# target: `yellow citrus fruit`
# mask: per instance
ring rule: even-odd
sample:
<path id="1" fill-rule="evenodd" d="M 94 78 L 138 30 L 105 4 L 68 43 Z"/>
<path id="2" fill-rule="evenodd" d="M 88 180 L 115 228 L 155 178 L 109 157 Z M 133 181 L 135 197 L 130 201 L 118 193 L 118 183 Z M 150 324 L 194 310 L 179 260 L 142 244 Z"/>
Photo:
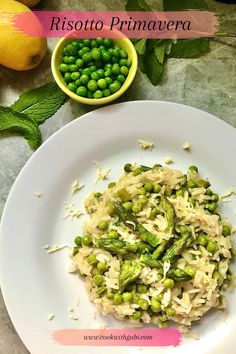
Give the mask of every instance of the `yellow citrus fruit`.
<path id="1" fill-rule="evenodd" d="M 28 7 L 14 0 L 1 0 L 0 3 L 0 64 L 6 67 L 17 70 L 28 70 L 37 66 L 43 58 L 46 52 L 47 46 L 47 42 L 45 38 L 40 38 L 32 37 L 18 30 L 14 25 L 14 14 L 21 14 L 30 13 L 31 11 Z M 36 28 L 40 28 L 40 22 L 34 14 L 30 21 L 30 25 Z"/>

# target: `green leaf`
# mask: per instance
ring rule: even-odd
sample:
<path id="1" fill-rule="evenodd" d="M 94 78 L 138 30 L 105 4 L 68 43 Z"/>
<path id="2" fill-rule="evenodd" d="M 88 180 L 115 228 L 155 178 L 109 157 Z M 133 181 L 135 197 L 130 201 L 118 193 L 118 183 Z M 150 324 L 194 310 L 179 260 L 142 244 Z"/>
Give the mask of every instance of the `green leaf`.
<path id="1" fill-rule="evenodd" d="M 65 103 L 66 96 L 62 90 L 58 87 L 56 83 L 52 82 L 32 90 L 24 93 L 19 98 L 11 107 L 13 109 L 18 112 L 26 114 L 31 118 L 35 120 L 38 124 L 42 124 L 45 120 L 49 118 L 56 113 L 57 110 Z"/>
<path id="2" fill-rule="evenodd" d="M 144 65 L 145 71 L 149 79 L 153 85 L 156 85 L 160 83 L 162 78 L 163 70 L 164 72 L 164 67 L 159 61 L 156 56 L 156 55 L 153 50 L 152 52 L 146 54 L 144 58 Z"/>
<path id="3" fill-rule="evenodd" d="M 204 0 L 163 0 L 163 7 L 164 11 L 179 11 L 193 9 L 203 10 L 207 10 L 209 8 L 207 2 Z"/>
<path id="4" fill-rule="evenodd" d="M 126 11 L 144 11 L 151 12 L 152 10 L 149 6 L 145 1 L 146 0 L 127 0 L 127 2 L 125 6 Z"/>
<path id="5" fill-rule="evenodd" d="M 163 46 L 159 46 L 154 49 L 154 52 L 158 61 L 159 61 L 159 63 L 163 65 L 165 59 L 166 51 L 166 45 L 161 45 Z"/>
<path id="6" fill-rule="evenodd" d="M 25 138 L 32 149 L 37 149 L 41 142 L 41 134 L 38 126 L 36 122 L 32 119 L 26 115 L 15 111 L 8 107 L 0 107 L 0 132 L 10 131 L 14 132 L 18 132 L 22 134 Z"/>
<path id="7" fill-rule="evenodd" d="M 145 54 L 146 50 L 146 39 L 142 39 L 140 40 L 135 44 L 135 48 L 138 54 L 143 55 Z"/>
<path id="8" fill-rule="evenodd" d="M 197 58 L 209 52 L 210 48 L 210 42 L 208 39 L 204 38 L 200 38 L 198 39 L 190 39 L 180 40 L 175 43 L 172 44 L 171 50 L 169 54 L 168 53 L 168 57 L 173 58 L 184 58 L 188 59 L 193 58 Z"/>

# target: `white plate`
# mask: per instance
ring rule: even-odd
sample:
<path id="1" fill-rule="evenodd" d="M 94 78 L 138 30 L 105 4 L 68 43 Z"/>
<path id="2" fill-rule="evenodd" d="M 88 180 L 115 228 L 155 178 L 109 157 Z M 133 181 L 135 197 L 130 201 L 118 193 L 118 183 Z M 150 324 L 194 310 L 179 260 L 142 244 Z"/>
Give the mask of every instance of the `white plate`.
<path id="1" fill-rule="evenodd" d="M 98 328 L 103 324 L 108 324 L 112 328 L 122 328 L 122 323 L 111 318 L 98 317 L 94 319 L 94 305 L 89 302 L 82 281 L 67 272 L 70 262 L 67 249 L 50 255 L 43 249 L 43 245 L 64 244 L 73 245 L 73 240 L 76 234 L 80 234 L 83 217 L 72 222 L 64 219 L 65 210 L 64 202 L 75 204 L 79 209 L 83 209 L 83 200 L 92 190 L 102 190 L 107 184 L 121 175 L 125 163 L 134 160 L 146 165 L 162 162 L 165 156 L 170 155 L 175 162 L 172 166 L 183 170 L 193 163 L 199 166 L 201 175 L 208 177 L 213 184 L 213 188 L 219 192 L 224 192 L 236 183 L 235 155 L 236 147 L 236 130 L 214 116 L 191 107 L 168 102 L 140 101 L 120 104 L 100 109 L 70 123 L 50 138 L 32 157 L 19 175 L 10 193 L 2 218 L 0 246 L 1 285 L 6 305 L 14 325 L 24 343 L 32 354 L 83 354 L 90 353 L 107 354 L 111 352 L 120 354 L 120 348 L 99 347 L 95 348 L 64 347 L 54 343 L 51 337 L 51 330 L 70 328 Z M 229 314 L 226 320 L 215 312 L 206 316 L 193 330 L 201 336 L 199 341 L 185 337 L 181 346 L 174 348 L 143 348 L 142 354 L 162 353 L 185 353 L 234 354 L 236 319 L 235 292 L 229 295 Z M 94 185 L 96 170 L 92 160 L 98 161 L 105 168 L 112 168 L 109 180 Z M 137 140 L 141 138 L 152 141 L 156 144 L 152 152 L 140 150 Z M 87 186 L 74 195 L 70 196 L 70 185 L 77 178 Z M 68 307 L 75 303 L 79 296 L 80 302 L 77 313 L 79 321 L 70 320 Z M 233 203 L 227 203 L 222 212 L 235 222 Z M 187 140 L 192 146 L 191 152 L 183 151 L 182 146 Z M 126 347 L 125 352 L 130 354 L 139 352 L 139 348 Z M 55 318 L 49 323 L 47 315 L 54 312 Z M 35 197 L 34 192 L 42 192 L 42 198 Z"/>

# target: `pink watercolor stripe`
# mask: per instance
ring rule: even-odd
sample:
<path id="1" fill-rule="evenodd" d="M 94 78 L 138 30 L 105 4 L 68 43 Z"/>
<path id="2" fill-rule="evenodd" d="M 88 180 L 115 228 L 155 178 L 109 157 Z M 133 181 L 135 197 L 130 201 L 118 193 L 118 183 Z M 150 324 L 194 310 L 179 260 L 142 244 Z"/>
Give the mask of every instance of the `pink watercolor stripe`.
<path id="1" fill-rule="evenodd" d="M 178 329 L 172 328 L 165 328 L 161 329 L 67 329 L 54 331 L 52 334 L 53 340 L 60 344 L 64 346 L 175 346 L 181 344 L 181 335 Z"/>
<path id="2" fill-rule="evenodd" d="M 217 29 L 218 23 L 217 17 L 214 13 L 205 11 L 189 11 L 167 12 L 128 12 L 124 11 L 106 12 L 90 12 L 68 11 L 33 11 L 15 16 L 15 27 L 31 36 L 60 37 L 69 36 L 75 29 L 77 38 L 94 38 L 103 36 L 113 38 L 117 36 L 116 30 L 121 30 L 126 37 L 133 38 L 191 38 L 208 37 L 213 36 Z M 41 23 L 42 28 L 35 25 L 35 15 Z M 107 26 L 109 30 L 103 30 Z"/>

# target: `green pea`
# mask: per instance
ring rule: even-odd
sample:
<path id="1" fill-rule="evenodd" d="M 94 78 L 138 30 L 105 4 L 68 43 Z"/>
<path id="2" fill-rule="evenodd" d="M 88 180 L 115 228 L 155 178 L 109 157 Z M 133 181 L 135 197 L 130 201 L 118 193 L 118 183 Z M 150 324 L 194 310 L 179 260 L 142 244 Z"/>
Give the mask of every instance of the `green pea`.
<path id="1" fill-rule="evenodd" d="M 197 167 L 193 165 L 192 165 L 190 166 L 189 166 L 188 170 L 190 171 L 194 171 L 198 173 L 198 167 Z"/>
<path id="2" fill-rule="evenodd" d="M 135 304 L 138 304 L 140 299 L 140 295 L 135 292 L 133 294 L 133 298 L 132 302 Z"/>
<path id="3" fill-rule="evenodd" d="M 154 186 L 152 182 L 146 182 L 144 185 L 145 190 L 148 192 L 152 192 L 154 188 Z"/>
<path id="4" fill-rule="evenodd" d="M 91 72 L 90 73 L 90 68 L 86 67 L 88 68 L 86 68 L 82 70 L 82 75 L 86 75 L 90 76 Z"/>
<path id="5" fill-rule="evenodd" d="M 231 234 L 231 227 L 229 225 L 225 224 L 224 226 L 223 224 L 222 231 L 223 236 L 227 236 Z"/>
<path id="6" fill-rule="evenodd" d="M 139 213 L 142 209 L 141 205 L 137 203 L 133 205 L 132 210 L 135 214 Z"/>
<path id="7" fill-rule="evenodd" d="M 97 44 L 99 45 L 103 45 L 104 43 L 104 39 L 100 37 L 99 36 L 96 40 Z"/>
<path id="8" fill-rule="evenodd" d="M 87 236 L 83 236 L 82 240 L 82 244 L 86 246 L 88 246 L 92 244 L 92 236 L 90 235 L 85 235 Z"/>
<path id="9" fill-rule="evenodd" d="M 107 87 L 107 83 L 105 79 L 102 78 L 98 80 L 97 83 L 98 87 L 102 89 L 105 89 Z"/>
<path id="10" fill-rule="evenodd" d="M 132 164 L 130 163 L 126 163 L 124 166 L 124 171 L 127 172 L 127 173 L 132 171 Z"/>
<path id="11" fill-rule="evenodd" d="M 117 305 L 121 304 L 123 301 L 122 295 L 118 293 L 117 292 L 114 296 L 114 303 Z"/>
<path id="12" fill-rule="evenodd" d="M 95 49 L 92 49 L 91 54 L 92 60 L 93 58 L 96 62 L 97 61 L 101 60 L 102 57 L 100 49 L 96 48 L 94 48 Z"/>
<path id="13" fill-rule="evenodd" d="M 116 187 L 116 182 L 112 182 L 108 184 L 108 187 L 109 189 L 114 187 L 115 185 Z"/>
<path id="14" fill-rule="evenodd" d="M 145 195 L 146 193 L 146 189 L 144 187 L 140 187 L 138 191 L 138 194 L 141 195 Z"/>
<path id="15" fill-rule="evenodd" d="M 169 322 L 168 321 L 164 321 L 160 324 L 160 328 L 168 328 L 169 326 Z"/>
<path id="16" fill-rule="evenodd" d="M 95 254 L 91 253 L 93 254 L 90 254 L 87 258 L 88 263 L 91 265 L 97 264 L 98 262 L 98 261 Z"/>
<path id="17" fill-rule="evenodd" d="M 122 66 L 120 69 L 120 73 L 126 77 L 127 75 L 128 77 L 129 70 L 127 66 Z"/>
<path id="18" fill-rule="evenodd" d="M 111 70 L 112 70 L 112 74 L 117 76 L 118 75 L 120 74 L 120 68 L 118 64 L 113 64 L 113 66 Z"/>
<path id="19" fill-rule="evenodd" d="M 219 247 L 217 243 L 218 242 L 210 241 L 209 241 L 206 248 L 208 252 L 212 253 L 213 255 L 219 248 Z"/>
<path id="20" fill-rule="evenodd" d="M 217 281 L 221 280 L 221 276 L 219 272 L 218 271 L 214 271 L 213 274 L 213 279 L 217 280 Z"/>
<path id="21" fill-rule="evenodd" d="M 69 56 L 76 56 L 77 54 L 77 48 L 71 43 L 72 44 L 68 44 L 65 49 L 66 50 L 66 54 Z"/>
<path id="22" fill-rule="evenodd" d="M 105 64 L 105 68 L 104 66 L 105 71 L 111 69 L 112 68 L 112 64 L 110 63 Z"/>
<path id="23" fill-rule="evenodd" d="M 214 195 L 213 194 L 212 190 L 208 188 L 205 193 L 206 195 L 210 196 Z"/>
<path id="24" fill-rule="evenodd" d="M 154 184 L 153 188 L 153 192 L 156 193 L 160 193 L 161 189 L 161 186 L 158 184 Z"/>
<path id="25" fill-rule="evenodd" d="M 65 73 L 64 78 L 64 80 L 67 84 L 71 82 L 72 81 L 71 74 L 69 73 Z"/>
<path id="26" fill-rule="evenodd" d="M 121 83 L 119 84 L 123 84 L 124 83 L 126 79 L 124 75 L 120 74 L 116 77 L 116 79 L 117 81 Z"/>
<path id="27" fill-rule="evenodd" d="M 110 62 L 111 58 L 111 56 L 110 52 L 106 50 L 102 50 L 102 60 L 105 62 Z"/>
<path id="28" fill-rule="evenodd" d="M 154 299 L 152 299 L 150 303 L 150 307 L 153 312 L 156 313 L 161 311 L 162 309 L 161 303 Z"/>
<path id="29" fill-rule="evenodd" d="M 81 247 L 82 243 L 82 237 L 81 236 L 77 236 L 74 241 L 77 246 Z"/>
<path id="30" fill-rule="evenodd" d="M 204 234 L 202 234 L 198 236 L 197 241 L 199 245 L 206 246 L 208 242 L 207 239 L 206 235 Z"/>
<path id="31" fill-rule="evenodd" d="M 78 86 L 77 92 L 76 90 L 77 95 L 84 97 L 86 97 L 87 93 L 87 88 L 84 86 L 80 86 L 79 88 Z"/>
<path id="32" fill-rule="evenodd" d="M 161 164 L 154 164 L 152 168 L 156 170 L 160 169 L 162 166 Z"/>
<path id="33" fill-rule="evenodd" d="M 160 214 L 160 213 L 159 209 L 158 209 L 154 207 L 153 209 L 152 207 L 150 214 L 150 218 L 153 219 L 159 214 Z"/>
<path id="34" fill-rule="evenodd" d="M 112 75 L 112 70 L 111 69 L 107 69 L 107 71 L 106 69 L 104 73 L 105 79 L 107 77 L 111 77 Z"/>
<path id="35" fill-rule="evenodd" d="M 111 48 L 113 46 L 113 42 L 112 39 L 108 38 L 105 38 L 103 41 L 104 46 L 107 48 Z"/>
<path id="36" fill-rule="evenodd" d="M 81 59 L 77 59 L 76 62 L 77 67 L 79 68 L 83 68 L 84 64 L 84 61 Z"/>
<path id="37" fill-rule="evenodd" d="M 163 286 L 166 288 L 173 288 L 175 284 L 174 280 L 169 278 L 166 278 L 163 282 Z"/>
<path id="38" fill-rule="evenodd" d="M 68 59 L 68 64 L 75 64 L 76 62 L 76 58 L 73 56 L 69 56 Z"/>
<path id="39" fill-rule="evenodd" d="M 102 91 L 103 97 L 107 97 L 111 95 L 111 93 L 109 89 L 103 89 Z"/>
<path id="40" fill-rule="evenodd" d="M 187 183 L 188 188 L 193 189 L 193 188 L 197 188 L 198 187 L 196 183 L 192 180 L 189 180 Z"/>
<path id="41" fill-rule="evenodd" d="M 191 266 L 187 265 L 184 270 L 184 271 L 192 277 L 194 277 L 196 273 L 196 269 Z"/>
<path id="42" fill-rule="evenodd" d="M 75 93 L 77 90 L 77 86 L 73 83 L 69 83 L 68 85 L 68 89 L 73 92 Z"/>
<path id="43" fill-rule="evenodd" d="M 120 88 L 121 85 L 120 84 L 118 81 L 115 81 L 109 85 L 109 90 L 110 88 L 111 93 L 113 93 L 117 92 Z"/>
<path id="44" fill-rule="evenodd" d="M 114 239 L 118 239 L 119 237 L 119 235 L 117 231 L 113 230 L 109 231 L 111 232 L 108 232 L 107 236 L 110 238 Z"/>
<path id="45" fill-rule="evenodd" d="M 131 302 L 133 298 L 133 294 L 130 292 L 126 292 L 122 294 L 123 298 L 124 301 L 127 302 Z"/>
<path id="46" fill-rule="evenodd" d="M 98 287 L 96 291 L 97 294 L 99 295 L 103 294 L 106 290 L 106 287 L 104 286 L 100 287 Z"/>
<path id="47" fill-rule="evenodd" d="M 103 231 L 108 229 L 109 224 L 108 221 L 100 221 L 98 225 L 98 228 Z"/>
<path id="48" fill-rule="evenodd" d="M 97 274 L 92 278 L 95 285 L 97 286 L 101 286 L 104 282 L 104 278 L 101 274 Z"/>
<path id="49" fill-rule="evenodd" d="M 145 294 L 147 291 L 147 285 L 143 284 L 139 284 L 138 283 L 137 288 L 138 293 Z"/>
<path id="50" fill-rule="evenodd" d="M 138 202 L 142 205 L 143 205 L 147 204 L 148 200 L 148 198 L 144 195 L 140 195 L 139 197 L 139 201 Z"/>
<path id="51" fill-rule="evenodd" d="M 214 212 L 217 208 L 217 203 L 213 202 L 209 204 L 208 204 L 207 208 L 210 212 Z"/>
<path id="52" fill-rule="evenodd" d="M 69 60 L 70 61 L 68 56 L 64 56 L 63 59 L 63 63 L 68 64 L 69 64 Z"/>
<path id="53" fill-rule="evenodd" d="M 113 58 L 111 59 L 116 58 L 118 63 L 120 56 L 120 52 L 119 48 L 115 47 L 113 51 Z"/>
<path id="54" fill-rule="evenodd" d="M 146 302 L 148 301 L 144 299 L 140 299 L 139 302 L 139 307 L 143 310 L 147 310 L 149 306 L 148 302 Z"/>
<path id="55" fill-rule="evenodd" d="M 78 70 L 78 68 L 76 64 L 70 64 L 69 66 L 69 70 L 72 74 L 72 72 L 77 72 Z"/>
<path id="56" fill-rule="evenodd" d="M 80 80 L 83 85 L 86 85 L 89 81 L 89 76 L 85 74 L 83 74 L 82 76 L 81 74 Z"/>
<path id="57" fill-rule="evenodd" d="M 120 59 L 119 64 L 121 66 L 127 66 L 127 60 L 125 59 Z"/>
<path id="58" fill-rule="evenodd" d="M 133 320 L 137 320 L 140 319 L 142 315 L 142 311 L 135 311 L 132 316 L 129 317 Z"/>
<path id="59" fill-rule="evenodd" d="M 88 47 L 92 46 L 91 45 L 91 39 L 84 39 L 83 42 L 84 45 Z"/>
<path id="60" fill-rule="evenodd" d="M 60 71 L 63 73 L 65 73 L 69 71 L 69 66 L 67 64 L 63 63 L 61 63 L 59 67 Z"/>
<path id="61" fill-rule="evenodd" d="M 176 196 L 179 196 L 184 197 L 185 191 L 185 190 L 181 188 L 182 189 L 176 190 L 176 194 L 175 192 Z"/>
<path id="62" fill-rule="evenodd" d="M 100 273 L 104 273 L 108 268 L 109 267 L 105 264 L 107 263 L 99 262 L 97 264 L 97 268 L 99 272 Z"/>
<path id="63" fill-rule="evenodd" d="M 113 81 L 111 77 L 105 77 L 105 81 L 107 82 L 107 85 L 110 85 Z"/>
<path id="64" fill-rule="evenodd" d="M 96 90 L 94 93 L 94 97 L 95 99 L 99 99 L 103 97 L 102 91 L 100 90 Z"/>
<path id="65" fill-rule="evenodd" d="M 98 192 L 95 192 L 94 195 L 95 198 L 98 198 L 102 196 L 102 193 Z"/>
<path id="66" fill-rule="evenodd" d="M 90 44 L 91 48 L 96 48 L 97 47 L 97 43 L 95 39 L 91 40 L 91 46 Z"/>
<path id="67" fill-rule="evenodd" d="M 218 202 L 219 200 L 219 195 L 215 193 L 214 193 L 212 197 L 212 199 L 214 202 Z"/>
<path id="68" fill-rule="evenodd" d="M 91 75 L 90 74 L 92 80 L 98 81 L 99 79 L 99 74 L 98 76 L 97 72 L 92 72 Z"/>
<path id="69" fill-rule="evenodd" d="M 91 91 L 93 92 L 97 90 L 97 82 L 94 80 L 90 80 L 87 85 L 87 88 Z"/>
<path id="70" fill-rule="evenodd" d="M 73 72 L 71 75 L 72 80 L 75 81 L 79 79 L 80 77 L 80 73 L 78 72 Z"/>
<path id="71" fill-rule="evenodd" d="M 157 295 L 155 299 L 159 302 L 162 302 L 164 296 L 163 293 L 159 293 L 161 294 Z"/>
<path id="72" fill-rule="evenodd" d="M 111 300 L 114 299 L 114 294 L 111 292 L 110 292 L 106 294 L 107 299 Z"/>
<path id="73" fill-rule="evenodd" d="M 170 317 L 174 316 L 176 313 L 176 311 L 171 307 L 167 307 L 165 310 L 167 316 Z"/>
<path id="74" fill-rule="evenodd" d="M 166 315 L 161 315 L 163 316 L 159 316 L 159 320 L 162 322 L 166 322 L 168 319 Z"/>
<path id="75" fill-rule="evenodd" d="M 196 205 L 196 201 L 193 197 L 189 197 L 188 200 L 189 203 L 195 207 Z"/>
<path id="76" fill-rule="evenodd" d="M 120 51 L 120 56 L 122 59 L 126 59 L 127 57 L 128 56 L 126 51 L 122 49 Z"/>
<path id="77" fill-rule="evenodd" d="M 131 202 L 125 202 L 124 204 L 123 202 L 123 206 L 127 211 L 131 211 L 133 206 L 133 203 Z"/>
<path id="78" fill-rule="evenodd" d="M 78 55 L 81 57 L 86 53 L 90 52 L 90 48 L 85 46 L 83 48 L 79 50 Z"/>
<path id="79" fill-rule="evenodd" d="M 90 75 L 93 71 L 94 73 L 97 69 L 98 68 L 94 65 L 93 65 L 89 66 Z"/>
<path id="80" fill-rule="evenodd" d="M 95 72 L 98 74 L 99 78 L 103 78 L 104 76 L 104 70 L 103 69 L 99 69 Z"/>

